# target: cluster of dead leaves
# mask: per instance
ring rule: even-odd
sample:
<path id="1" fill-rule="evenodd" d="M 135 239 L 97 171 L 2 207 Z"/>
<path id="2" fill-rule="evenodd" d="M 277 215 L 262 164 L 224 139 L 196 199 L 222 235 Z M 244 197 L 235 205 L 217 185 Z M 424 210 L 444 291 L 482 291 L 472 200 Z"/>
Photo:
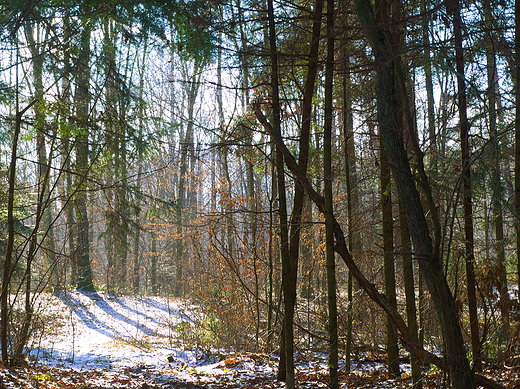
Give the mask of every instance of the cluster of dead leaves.
<path id="1" fill-rule="evenodd" d="M 120 388 L 137 389 L 157 389 L 164 387 L 152 381 L 147 373 L 139 368 L 131 369 L 126 369 L 122 371 L 110 371 L 99 369 L 82 370 L 37 366 L 39 367 L 32 367 L 8 369 L 4 368 L 0 369 L 0 389 L 101 389 L 116 389 Z M 180 388 L 185 386 L 177 386 Z"/>

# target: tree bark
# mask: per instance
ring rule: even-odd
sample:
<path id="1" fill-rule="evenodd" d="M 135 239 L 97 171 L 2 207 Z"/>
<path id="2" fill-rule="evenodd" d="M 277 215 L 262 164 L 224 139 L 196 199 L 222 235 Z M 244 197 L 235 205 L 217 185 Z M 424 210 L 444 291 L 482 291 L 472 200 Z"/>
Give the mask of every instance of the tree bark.
<path id="1" fill-rule="evenodd" d="M 193 64 L 192 74 L 186 85 L 187 105 L 187 111 L 188 117 L 185 134 L 181 141 L 181 147 L 179 179 L 177 187 L 177 206 L 176 211 L 177 221 L 177 234 L 175 242 L 175 281 L 174 294 L 179 297 L 183 295 L 183 291 L 185 258 L 184 245 L 183 226 L 189 216 L 190 211 L 189 180 L 188 176 L 190 173 L 189 167 L 190 163 L 190 156 L 193 151 L 194 145 L 194 114 L 195 104 L 199 89 L 202 64 L 195 61 Z"/>
<path id="2" fill-rule="evenodd" d="M 400 218 L 401 253 L 403 253 L 403 274 L 406 303 L 406 311 L 407 323 L 413 340 L 420 345 L 419 336 L 419 328 L 417 320 L 416 299 L 415 290 L 414 271 L 411 239 L 405 213 L 401 204 L 400 207 Z M 410 359 L 413 387 L 413 389 L 422 389 L 421 370 L 421 365 L 417 358 L 411 354 Z"/>
<path id="3" fill-rule="evenodd" d="M 514 84 L 515 104 L 516 107 L 515 112 L 515 189 L 515 215 L 517 215 L 515 225 L 516 223 L 516 236 L 517 280 L 517 286 L 520 291 L 520 218 L 517 216 L 520 215 L 520 66 L 516 66 L 514 74 L 515 86 Z M 515 63 L 520 64 L 520 0 L 515 0 Z M 520 292 L 517 297 L 517 299 L 520 303 Z"/>
<path id="4" fill-rule="evenodd" d="M 396 307 L 395 275 L 394 258 L 394 231 L 391 179 L 391 172 L 387 156 L 382 143 L 381 142 L 380 155 L 380 182 L 381 204 L 382 226 L 383 250 L 383 272 L 386 297 L 389 303 Z M 387 361 L 389 375 L 393 378 L 400 377 L 398 340 L 391 318 L 387 316 L 386 330 L 387 338 L 387 343 L 386 347 L 388 360 Z"/>
<path id="5" fill-rule="evenodd" d="M 295 301 L 295 295 L 291 283 L 291 276 L 292 272 L 289 245 L 288 217 L 287 210 L 286 189 L 284 167 L 284 156 L 282 151 L 278 145 L 276 145 L 276 168 L 278 199 L 278 208 L 280 227 L 280 248 L 282 267 L 282 287 L 284 299 L 284 311 L 281 340 L 280 357 L 280 363 L 278 373 L 278 379 L 286 382 L 286 388 L 291 389 L 295 388 L 295 369 L 293 356 L 294 352 L 294 335 L 293 324 Z M 274 7 L 273 0 L 267 0 L 269 50 L 271 63 L 271 89 L 273 125 L 274 131 L 277 135 L 281 133 L 281 111 L 279 93 L 279 83 L 278 78 L 279 74 L 278 63 L 277 41 L 275 23 Z"/>
<path id="6" fill-rule="evenodd" d="M 44 131 L 45 117 L 43 110 L 44 97 L 43 82 L 43 75 L 44 55 L 39 46 L 41 42 L 34 40 L 34 33 L 39 38 L 40 31 L 36 30 L 29 21 L 25 26 L 25 34 L 28 41 L 31 54 L 33 79 L 34 79 L 34 126 L 37 132 L 36 139 L 36 146 L 38 157 L 38 164 L 36 168 L 37 186 L 37 200 L 34 226 L 28 238 L 29 242 L 23 279 L 25 283 L 25 306 L 24 315 L 19 332 L 16 335 L 11 365 L 20 365 L 24 360 L 23 351 L 29 339 L 29 331 L 31 327 L 33 318 L 32 289 L 33 264 L 40 246 L 49 248 L 46 242 L 49 229 L 52 229 L 51 217 L 49 209 L 49 201 L 48 186 L 49 172 Z M 52 278 L 54 263 L 49 263 L 49 273 Z M 44 232 L 41 245 L 38 241 L 40 232 Z"/>
<path id="7" fill-rule="evenodd" d="M 510 302 L 508 290 L 507 271 L 504 236 L 503 199 L 504 189 L 502 183 L 501 171 L 502 159 L 502 153 L 497 125 L 498 117 L 497 109 L 500 105 L 500 99 L 497 82 L 498 82 L 496 60 L 496 55 L 494 46 L 495 38 L 493 28 L 495 21 L 491 9 L 491 0 L 482 0 L 486 29 L 486 33 L 485 38 L 487 70 L 489 132 L 493 142 L 495 168 L 491 178 L 493 187 L 492 191 L 493 195 L 493 218 L 495 230 L 495 247 L 497 259 L 496 268 L 498 276 L 497 285 L 500 297 L 499 304 L 502 322 L 501 333 L 502 339 L 507 343 L 510 338 L 510 322 L 509 318 Z"/>
<path id="8" fill-rule="evenodd" d="M 474 235 L 473 216 L 470 150 L 469 137 L 470 125 L 467 116 L 467 106 L 465 76 L 465 66 L 463 46 L 462 25 L 460 4 L 459 0 L 455 0 L 453 3 L 456 7 L 453 13 L 453 22 L 455 45 L 455 56 L 457 76 L 457 89 L 461 146 L 462 182 L 462 196 L 464 215 L 464 222 L 465 248 L 464 255 L 466 271 L 468 302 L 468 307 L 470 319 L 471 339 L 474 368 L 478 371 L 482 370 L 480 351 L 480 342 L 477 309 L 476 284 L 474 265 L 475 261 L 474 250 Z"/>
<path id="9" fill-rule="evenodd" d="M 11 156 L 9 170 L 8 186 L 7 219 L 8 235 L 5 260 L 3 266 L 2 286 L 0 300 L 1 307 L 0 324 L 0 338 L 2 357 L 2 365 L 9 366 L 9 344 L 8 339 L 10 312 L 9 295 L 11 290 L 10 286 L 11 282 L 12 268 L 14 249 L 15 226 L 14 213 L 15 181 L 16 176 L 17 154 L 19 136 L 21 127 L 22 113 L 18 111 L 18 98 L 17 101 L 17 108 L 14 133 L 11 148 Z"/>
<path id="10" fill-rule="evenodd" d="M 314 6 L 313 24 L 307 71 L 307 75 L 304 87 L 302 102 L 302 125 L 299 140 L 299 158 L 298 163 L 301 170 L 306 174 L 308 165 L 310 141 L 310 133 L 312 118 L 313 99 L 318 68 L 319 41 L 322 21 L 322 12 L 324 0 L 317 0 Z M 303 188 L 297 184 L 294 191 L 294 196 L 290 222 L 289 255 L 289 267 L 288 290 L 293 307 L 292 311 L 296 303 L 297 283 L 300 249 L 301 226 L 303 211 L 305 203 L 305 192 Z"/>
<path id="11" fill-rule="evenodd" d="M 349 71 L 347 70 L 343 80 L 342 90 L 343 94 L 343 129 L 345 164 L 345 175 L 347 198 L 348 238 L 348 247 L 351 252 L 359 252 L 361 249 L 361 240 L 355 224 L 355 210 L 357 210 L 359 205 L 359 193 L 357 187 L 357 173 L 354 134 L 354 125 L 352 105 L 351 78 Z M 347 316 L 345 354 L 345 373 L 350 373 L 351 350 L 352 346 L 353 302 L 353 280 L 352 273 L 349 271 L 347 282 Z M 348 69 L 349 59 L 348 47 L 345 47 L 345 64 L 344 68 Z"/>
<path id="12" fill-rule="evenodd" d="M 90 244 L 88 211 L 87 208 L 87 186 L 86 179 L 90 169 L 89 164 L 89 98 L 90 68 L 89 64 L 90 58 L 90 49 L 91 27 L 88 23 L 83 26 L 81 34 L 80 52 L 76 69 L 76 85 L 77 85 L 75 98 L 76 114 L 76 120 L 79 131 L 76 142 L 76 170 L 78 174 L 76 182 L 77 189 L 75 201 L 76 219 L 77 266 L 78 272 L 77 289 L 84 291 L 95 291 L 89 253 Z"/>
<path id="13" fill-rule="evenodd" d="M 437 174 L 438 160 L 438 146 L 437 135 L 435 129 L 435 106 L 434 91 L 431 58 L 431 51 L 429 33 L 429 24 L 430 19 L 425 17 L 423 20 L 422 30 L 424 50 L 424 72 L 426 93 L 427 107 L 428 133 L 430 145 L 430 170 L 431 174 L 435 175 Z M 423 2 L 422 12 L 426 13 L 426 2 Z"/>
<path id="14" fill-rule="evenodd" d="M 324 130 L 323 155 L 324 175 L 324 197 L 326 249 L 327 290 L 328 310 L 329 354 L 329 388 L 336 389 L 339 387 L 338 376 L 338 327 L 337 318 L 336 271 L 334 245 L 334 227 L 333 194 L 332 147 L 333 107 L 333 87 L 334 65 L 334 0 L 327 0 L 327 54 L 325 75 Z"/>

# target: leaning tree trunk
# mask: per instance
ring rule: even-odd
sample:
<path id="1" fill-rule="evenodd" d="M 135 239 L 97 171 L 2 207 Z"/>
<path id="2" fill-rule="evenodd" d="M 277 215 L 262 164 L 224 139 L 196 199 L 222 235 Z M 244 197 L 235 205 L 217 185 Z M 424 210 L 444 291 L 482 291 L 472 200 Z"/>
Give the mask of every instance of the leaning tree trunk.
<path id="1" fill-rule="evenodd" d="M 439 255 L 433 244 L 419 194 L 414 181 L 402 140 L 396 127 L 397 110 L 395 84 L 395 71 L 391 53 L 391 46 L 384 31 L 376 24 L 372 7 L 368 0 L 355 0 L 356 12 L 375 55 L 377 67 L 377 105 L 380 133 L 393 173 L 399 198 L 406 214 L 416 257 L 421 261 L 421 269 L 428 288 L 432 297 L 439 320 L 445 343 L 446 351 L 446 357 L 454 387 L 462 389 L 475 389 L 475 379 L 466 356 L 463 338 L 453 297 L 443 272 Z"/>
<path id="2" fill-rule="evenodd" d="M 408 327 L 396 309 L 390 305 L 383 295 L 377 291 L 376 287 L 362 273 L 353 258 L 347 246 L 347 242 L 343 230 L 334 216 L 335 250 L 341 257 L 360 286 L 374 302 L 380 306 L 386 313 L 390 315 L 400 335 L 400 339 L 407 349 L 419 360 L 424 364 L 433 364 L 443 369 L 450 369 L 454 365 L 449 365 L 447 360 L 441 358 L 432 353 L 427 351 L 420 345 L 415 342 Z M 278 149 L 282 151 L 286 165 L 299 183 L 304 187 L 307 194 L 321 213 L 325 214 L 324 200 L 304 174 L 299 169 L 295 157 L 285 144 L 281 135 L 267 119 L 263 113 L 260 104 L 254 104 L 253 106 L 257 120 L 271 136 Z M 435 270 L 431 277 L 431 282 L 441 281 L 439 288 L 444 289 L 443 283 L 447 285 L 440 264 L 428 266 L 425 271 Z M 479 385 L 489 388 L 503 388 L 500 385 L 476 373 L 475 379 Z M 426 222 L 422 208 L 418 206 L 421 213 L 412 213 L 414 217 L 422 215 L 422 221 L 412 223 L 411 227 L 425 226 Z M 404 149 L 400 143 L 404 157 L 398 167 L 407 167 L 409 173 L 404 176 L 411 178 L 411 173 Z M 402 201 L 413 199 L 418 202 L 419 196 L 416 188 L 412 186 L 415 193 L 410 196 L 403 196 Z M 431 258 L 437 258 L 437 255 L 417 255 L 417 259 L 427 260 Z M 467 372 L 463 366 L 467 366 L 469 372 L 469 364 L 466 358 L 466 363 L 462 362 L 463 367 L 457 366 L 457 371 Z M 427 239 L 427 244 L 430 238 L 428 234 L 424 235 L 422 233 L 414 236 Z M 436 296 L 443 293 L 432 287 L 429 291 L 434 290 Z M 454 334 L 460 333 L 460 327 L 453 329 Z M 412 203 L 411 211 L 417 209 L 417 204 Z M 426 247 L 418 245 L 419 249 L 434 247 L 430 244 Z M 449 311 L 442 320 L 445 322 L 450 315 Z M 453 360 L 453 353 L 450 349 L 450 360 Z M 453 304 L 453 298 L 447 300 L 449 304 Z M 456 326 L 458 326 L 458 322 L 451 322 Z M 439 301 L 437 296 L 435 301 Z M 447 305 L 449 310 L 451 305 Z"/>

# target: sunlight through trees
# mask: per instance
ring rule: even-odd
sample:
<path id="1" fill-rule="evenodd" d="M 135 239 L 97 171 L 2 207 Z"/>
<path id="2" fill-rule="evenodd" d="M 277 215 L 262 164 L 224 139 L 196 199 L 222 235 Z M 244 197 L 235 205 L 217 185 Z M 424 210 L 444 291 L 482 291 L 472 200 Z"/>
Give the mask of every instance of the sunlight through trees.
<path id="1" fill-rule="evenodd" d="M 160 296 L 187 300 L 205 312 L 203 349 L 272 354 L 277 356 L 277 376 L 289 389 L 298 386 L 298 362 L 320 351 L 329 356 L 328 385 L 337 389 L 347 379 L 361 352 L 384 349 L 388 378 L 408 377 L 417 389 L 432 365 L 446 373 L 445 379 L 455 388 L 496 387 L 489 369 L 516 365 L 519 348 L 520 218 L 518 71 L 519 50 L 518 4 L 495 0 L 430 2 L 301 0 L 292 2 L 266 0 L 100 1 L 11 1 L 0 4 L 0 180 L 0 250 L 2 261 L 0 333 L 3 366 L 20 365 L 31 352 L 31 333 L 46 310 L 39 303 L 42 296 L 74 289 L 84 292 L 102 291 L 115 296 Z"/>

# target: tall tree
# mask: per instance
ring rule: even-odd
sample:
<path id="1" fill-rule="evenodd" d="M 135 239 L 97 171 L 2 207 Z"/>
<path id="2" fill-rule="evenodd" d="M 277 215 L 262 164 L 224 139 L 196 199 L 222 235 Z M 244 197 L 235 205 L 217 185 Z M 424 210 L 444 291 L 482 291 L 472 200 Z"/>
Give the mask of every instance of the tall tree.
<path id="1" fill-rule="evenodd" d="M 33 20 L 25 24 L 25 33 L 32 59 L 32 72 L 34 83 L 34 126 L 37 132 L 36 139 L 38 162 L 36 169 L 37 185 L 37 196 L 34 226 L 28 238 L 29 241 L 23 279 L 25 283 L 25 310 L 20 330 L 16 337 L 11 364 L 18 365 L 23 363 L 24 357 L 23 352 L 29 340 L 30 330 L 34 313 L 32 298 L 33 288 L 33 266 L 36 261 L 40 246 L 47 246 L 46 242 L 50 242 L 52 235 L 48 235 L 48 230 L 52 228 L 49 197 L 49 163 L 47 159 L 45 136 L 44 91 L 43 86 L 43 67 L 45 58 L 40 39 L 45 42 L 45 37 L 41 37 L 37 24 L 40 16 L 34 9 Z M 54 269 L 55 263 L 48 263 L 49 272 Z M 41 234 L 43 242 L 39 242 Z"/>
<path id="2" fill-rule="evenodd" d="M 310 139 L 313 109 L 313 100 L 315 93 L 315 85 L 319 63 L 319 48 L 324 0 L 316 0 L 313 11 L 313 19 L 311 40 L 308 57 L 307 72 L 303 90 L 301 115 L 302 115 L 301 127 L 299 137 L 299 154 L 298 163 L 301 171 L 306 173 L 308 168 L 309 160 Z M 294 197 L 290 221 L 289 262 L 290 271 L 288 281 L 288 290 L 290 294 L 290 303 L 293 305 L 292 312 L 296 303 L 297 282 L 300 251 L 300 242 L 302 227 L 302 218 L 305 205 L 305 191 L 301 186 L 296 185 L 294 191 Z"/>
<path id="3" fill-rule="evenodd" d="M 380 154 L 379 158 L 380 168 L 380 180 L 381 206 L 383 249 L 383 271 L 386 297 L 391 305 L 397 307 L 396 296 L 396 287 L 394 257 L 394 222 L 392 198 L 391 171 L 382 139 L 380 136 Z M 398 339 L 391 318 L 387 316 L 387 343 L 386 347 L 388 359 L 387 363 L 388 367 L 389 375 L 394 378 L 400 377 L 399 356 Z M 393 12 L 385 1 L 375 3 L 375 10 L 376 16 L 381 24 L 388 25 Z M 396 117 L 398 123 L 402 123 L 401 117 Z M 394 32 L 397 32 L 397 28 L 394 28 Z"/>
<path id="4" fill-rule="evenodd" d="M 201 72 L 204 66 L 203 62 L 195 60 L 192 65 L 191 74 L 188 78 L 185 86 L 187 102 L 187 121 L 185 131 L 181 141 L 181 146 L 179 178 L 177 189 L 177 205 L 176 209 L 177 223 L 177 234 L 175 246 L 175 295 L 180 297 L 183 293 L 183 275 L 186 258 L 183 231 L 183 224 L 188 220 L 193 211 L 193 204 L 190 204 L 190 193 L 189 176 L 194 173 L 190 171 L 190 157 L 194 151 L 195 104 L 199 92 Z"/>
<path id="5" fill-rule="evenodd" d="M 323 158 L 324 170 L 324 185 L 326 249 L 327 285 L 328 307 L 329 356 L 329 388 L 336 389 L 339 387 L 338 376 L 338 326 L 337 319 L 336 270 L 334 244 L 333 178 L 332 161 L 332 149 L 333 111 L 333 89 L 334 67 L 335 42 L 334 38 L 335 34 L 334 29 L 334 0 L 327 0 L 327 50 L 325 84 L 325 92 L 324 113 L 325 117 L 324 126 Z"/>
<path id="6" fill-rule="evenodd" d="M 16 171 L 18 155 L 18 144 L 20 136 L 22 118 L 24 114 L 34 103 L 30 104 L 23 110 L 19 110 L 19 99 L 17 92 L 16 103 L 16 110 L 15 125 L 11 147 L 11 153 L 9 169 L 7 200 L 7 221 L 8 235 L 5 253 L 5 259 L 3 264 L 2 285 L 0 300 L 0 307 L 1 311 L 0 322 L 0 342 L 2 357 L 2 364 L 8 366 L 10 361 L 9 338 L 9 327 L 11 307 L 9 301 L 9 297 L 11 290 L 11 284 L 13 260 L 15 249 L 14 245 L 15 239 L 15 221 L 14 210 Z"/>
<path id="7" fill-rule="evenodd" d="M 34 91 L 34 98 L 36 102 L 34 108 L 35 115 L 34 119 L 35 127 L 37 132 L 36 139 L 36 146 L 38 157 L 38 175 L 42 184 L 40 187 L 42 191 L 42 199 L 46 202 L 42 206 L 42 231 L 44 235 L 42 242 L 45 249 L 43 254 L 47 259 L 51 286 L 57 286 L 56 271 L 56 251 L 54 237 L 54 227 L 52 221 L 53 218 L 51 205 L 49 201 L 50 193 L 47 177 L 49 173 L 49 159 L 47 155 L 47 150 L 49 146 L 52 152 L 52 145 L 50 146 L 46 143 L 46 138 L 53 138 L 51 134 L 46 134 L 45 123 L 45 108 L 43 78 L 43 73 L 46 47 L 44 45 L 49 39 L 48 31 L 50 26 L 43 30 L 36 26 L 41 17 L 37 11 L 33 10 L 33 21 L 25 23 L 25 33 L 31 55 L 33 71 Z"/>
<path id="8" fill-rule="evenodd" d="M 461 147 L 462 179 L 462 197 L 464 217 L 464 241 L 465 245 L 464 256 L 466 268 L 466 275 L 469 313 L 470 317 L 471 338 L 474 368 L 479 372 L 481 369 L 480 344 L 477 306 L 475 268 L 474 270 L 475 259 L 473 215 L 472 182 L 471 184 L 471 157 L 469 140 L 470 134 L 470 125 L 467 114 L 467 103 L 465 66 L 462 27 L 461 8 L 459 0 L 450 3 L 455 9 L 449 9 L 453 16 L 453 23 L 455 46 L 455 57 L 457 77 L 457 90 Z"/>
<path id="9" fill-rule="evenodd" d="M 514 164 L 515 174 L 515 212 L 516 218 L 515 222 L 516 226 L 516 240 L 517 274 L 517 284 L 520 291 L 520 218 L 517 216 L 520 215 L 520 67 L 516 66 L 514 74 L 514 78 L 515 111 L 515 160 Z M 520 63 L 520 0 L 515 0 L 515 57 L 516 63 Z M 518 299 L 520 302 L 520 293 Z"/>
<path id="10" fill-rule="evenodd" d="M 293 389 L 295 385 L 294 344 L 294 333 L 293 322 L 295 305 L 293 288 L 291 286 L 291 275 L 294 271 L 291 267 L 289 247 L 289 239 L 286 188 L 284 168 L 284 158 L 282 150 L 276 146 L 275 157 L 277 184 L 280 245 L 280 254 L 282 265 L 282 288 L 284 300 L 283 305 L 283 320 L 281 337 L 280 362 L 277 376 L 279 380 L 285 381 L 287 389 Z M 278 56 L 275 14 L 273 0 L 268 0 L 267 4 L 270 69 L 273 129 L 276 134 L 281 134 L 281 109 L 280 102 Z"/>
<path id="11" fill-rule="evenodd" d="M 383 249 L 383 260 L 385 292 L 388 301 L 395 307 L 396 305 L 394 251 L 394 222 L 392 198 L 391 175 L 390 167 L 384 147 L 381 140 L 380 145 L 380 182 L 382 227 Z M 397 336 L 390 317 L 387 317 L 387 343 L 386 347 L 388 358 L 387 362 L 389 371 L 389 375 L 395 378 L 400 376 L 399 361 L 399 353 Z"/>
<path id="12" fill-rule="evenodd" d="M 489 123 L 489 130 L 494 150 L 494 170 L 492 179 L 493 216 L 495 231 L 495 244 L 497 259 L 497 263 L 498 285 L 500 298 L 499 305 L 501 312 L 502 327 L 501 332 L 504 340 L 510 338 L 510 323 L 509 316 L 510 306 L 507 276 L 507 267 L 505 249 L 504 222 L 503 207 L 503 196 L 504 190 L 502 180 L 502 150 L 498 128 L 498 108 L 500 105 L 500 97 L 498 91 L 498 78 L 496 60 L 496 55 L 494 45 L 496 33 L 493 31 L 494 19 L 490 0 L 483 0 L 484 21 L 486 28 L 485 40 L 486 56 L 487 84 L 487 99 Z"/>
<path id="13" fill-rule="evenodd" d="M 76 194 L 74 202 L 76 215 L 76 237 L 77 249 L 75 254 L 78 272 L 77 289 L 85 291 L 95 291 L 94 287 L 90 255 L 90 242 L 89 219 L 87 204 L 87 180 L 90 169 L 89 159 L 90 151 L 89 143 L 90 113 L 90 93 L 89 89 L 90 79 L 90 60 L 91 50 L 90 45 L 92 25 L 91 21 L 84 19 L 80 36 L 79 54 L 75 69 L 75 78 L 76 84 L 75 97 L 77 136 L 75 149 L 76 153 L 75 169 L 78 173 L 75 184 L 76 188 Z"/>
<path id="14" fill-rule="evenodd" d="M 411 333 L 412 338 L 416 343 L 420 344 L 419 339 L 419 326 L 417 320 L 416 299 L 414 273 L 414 269 L 412 251 L 412 247 L 410 233 L 402 205 L 400 205 L 400 212 L 399 217 L 400 223 L 401 251 L 403 254 L 403 278 L 405 291 L 406 305 L 406 311 L 407 323 Z M 411 366 L 413 389 L 422 389 L 421 370 L 420 361 L 413 355 L 411 355 Z"/>
<path id="15" fill-rule="evenodd" d="M 64 173 L 64 179 L 62 191 L 62 200 L 64 204 L 64 211 L 66 219 L 65 233 L 67 242 L 68 254 L 70 270 L 70 278 L 74 283 L 77 279 L 77 263 L 75 254 L 76 248 L 75 220 L 73 202 L 71 202 L 73 189 L 73 180 L 71 172 L 71 161 L 73 148 L 70 141 L 72 130 L 72 113 L 71 102 L 72 94 L 71 90 L 72 86 L 72 78 L 71 47 L 70 43 L 65 43 L 64 48 L 62 86 L 62 98 L 59 113 L 59 133 L 63 139 L 61 149 L 62 165 Z M 64 36 L 70 39 L 71 35 L 71 24 L 70 11 L 66 10 L 64 16 Z"/>
<path id="16" fill-rule="evenodd" d="M 376 23 L 373 10 L 369 1 L 363 0 L 355 0 L 356 11 L 362 27 L 373 51 L 377 68 L 377 114 L 380 127 L 380 133 L 392 170 L 399 198 L 404 208 L 410 229 L 414 250 L 421 259 L 423 275 L 433 300 L 443 334 L 446 350 L 446 356 L 451 375 L 452 382 L 455 387 L 471 389 L 475 388 L 475 379 L 466 356 L 464 344 L 453 297 L 443 272 L 438 251 L 434 251 L 434 247 L 420 199 L 410 168 L 406 153 L 396 125 L 397 111 L 395 85 L 395 71 L 391 43 L 387 38 L 384 30 Z"/>

